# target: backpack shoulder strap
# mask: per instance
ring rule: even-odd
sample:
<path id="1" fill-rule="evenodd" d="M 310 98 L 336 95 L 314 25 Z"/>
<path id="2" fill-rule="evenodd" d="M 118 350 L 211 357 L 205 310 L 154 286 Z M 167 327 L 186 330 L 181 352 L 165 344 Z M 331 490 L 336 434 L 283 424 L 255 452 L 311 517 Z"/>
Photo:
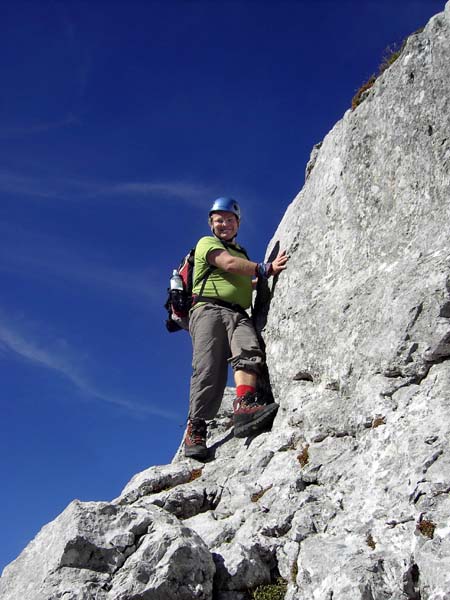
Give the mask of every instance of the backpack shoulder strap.
<path id="1" fill-rule="evenodd" d="M 203 294 L 206 283 L 210 275 L 217 267 L 208 263 L 208 267 L 206 271 L 201 280 L 202 282 L 201 288 L 199 293 L 198 296 L 202 296 Z M 194 267 L 195 255 L 195 251 L 196 247 L 194 247 L 191 251 L 190 257 L 191 261 L 192 267 Z M 192 276 L 193 278 L 193 274 L 194 268 L 192 268 Z M 191 286 L 191 290 L 192 288 L 194 286 Z"/>
<path id="2" fill-rule="evenodd" d="M 224 246 L 226 249 L 231 248 L 238 252 L 243 253 L 247 260 L 250 260 L 247 252 L 245 248 L 241 246 L 238 246 L 232 243 L 224 242 L 226 241 L 221 241 Z"/>

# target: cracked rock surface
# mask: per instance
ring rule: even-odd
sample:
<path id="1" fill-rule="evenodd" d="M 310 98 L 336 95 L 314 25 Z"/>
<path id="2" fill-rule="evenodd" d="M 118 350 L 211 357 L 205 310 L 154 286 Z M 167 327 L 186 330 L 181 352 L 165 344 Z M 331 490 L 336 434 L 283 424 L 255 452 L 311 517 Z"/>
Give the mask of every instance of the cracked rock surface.
<path id="1" fill-rule="evenodd" d="M 212 459 L 204 464 L 184 458 L 180 450 L 170 465 L 152 467 L 136 475 L 117 498 L 110 502 L 72 503 L 56 520 L 46 526 L 0 577 L 0 600 L 249 600 L 256 586 L 274 584 L 280 576 L 287 584 L 285 600 L 450 600 L 450 54 L 450 2 L 443 13 L 435 16 L 421 32 L 410 37 L 400 57 L 375 83 L 356 110 L 350 111 L 314 149 L 305 186 L 289 207 L 268 248 L 268 255 L 277 243 L 292 256 L 287 270 L 264 291 L 267 305 L 257 321 L 265 343 L 274 397 L 280 405 L 272 430 L 246 440 L 232 437 L 232 390 L 227 390 L 218 417 L 208 425 Z"/>
<path id="2" fill-rule="evenodd" d="M 155 506 L 149 506 L 145 508 L 122 506 L 104 502 L 85 502 L 73 501 L 58 518 L 43 528 L 36 538 L 30 543 L 17 560 L 6 568 L 0 582 L 1 599 L 18 599 L 50 600 L 62 598 L 69 600 L 112 600 L 138 598 L 172 599 L 211 598 L 214 564 L 209 551 L 204 542 L 193 532 L 168 513 Z"/>

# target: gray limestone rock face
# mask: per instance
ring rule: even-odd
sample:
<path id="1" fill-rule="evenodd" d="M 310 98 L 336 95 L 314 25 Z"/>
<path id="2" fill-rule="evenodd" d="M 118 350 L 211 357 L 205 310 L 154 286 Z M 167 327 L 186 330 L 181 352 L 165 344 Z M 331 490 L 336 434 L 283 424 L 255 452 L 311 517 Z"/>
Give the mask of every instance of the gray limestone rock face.
<path id="1" fill-rule="evenodd" d="M 301 380 L 309 376 L 316 385 L 335 386 L 342 393 L 352 393 L 360 381 L 377 372 L 388 378 L 419 379 L 425 376 L 431 363 L 449 357 L 449 270 L 448 225 L 450 217 L 450 144 L 449 7 L 446 12 L 433 18 L 422 33 L 410 37 L 400 57 L 377 81 L 361 105 L 346 114 L 321 144 L 304 188 L 290 206 L 271 243 L 279 242 L 291 256 L 288 272 L 279 278 L 266 329 L 266 336 L 272 377 L 280 394 L 295 377 Z"/>
<path id="2" fill-rule="evenodd" d="M 271 430 L 247 439 L 233 438 L 232 405 L 233 390 L 226 390 L 220 413 L 208 425 L 209 462 L 184 459 L 182 445 L 170 465 L 152 467 L 136 475 L 112 503 L 73 503 L 31 543 L 0 577 L 0 600 L 144 600 L 163 599 L 248 600 L 257 588 L 273 595 L 282 588 L 286 600 L 450 600 L 450 86 L 450 2 L 443 13 L 435 16 L 421 32 L 411 36 L 399 58 L 380 76 L 356 110 L 350 111 L 313 150 L 304 187 L 289 207 L 268 248 L 268 257 L 277 243 L 291 255 L 287 270 L 264 292 L 265 314 L 258 321 L 265 344 L 274 398 L 281 405 Z"/>
<path id="3" fill-rule="evenodd" d="M 264 334 L 274 394 L 281 406 L 277 425 L 287 424 L 302 429 L 308 451 L 308 469 L 316 469 L 320 495 L 318 511 L 324 517 L 325 502 L 336 505 L 324 531 L 322 524 L 312 536 L 302 518 L 296 515 L 293 522 L 301 524 L 295 594 L 300 598 L 450 598 L 448 543 L 449 496 L 450 372 L 449 366 L 450 232 L 450 4 L 444 13 L 433 18 L 423 31 L 410 37 L 400 57 L 375 83 L 360 106 L 346 115 L 314 150 L 304 188 L 291 204 L 270 245 L 281 244 L 291 256 L 288 271 L 277 280 Z"/>
<path id="4" fill-rule="evenodd" d="M 102 502 L 84 502 L 74 501 L 56 520 L 44 527 L 18 558 L 5 569 L 0 580 L 0 599 L 5 600 L 121 600 L 127 599 L 188 600 L 195 598 L 207 599 L 211 597 L 212 585 L 215 568 L 210 552 L 202 540 L 168 513 L 154 506 L 146 508 L 123 506 Z"/>

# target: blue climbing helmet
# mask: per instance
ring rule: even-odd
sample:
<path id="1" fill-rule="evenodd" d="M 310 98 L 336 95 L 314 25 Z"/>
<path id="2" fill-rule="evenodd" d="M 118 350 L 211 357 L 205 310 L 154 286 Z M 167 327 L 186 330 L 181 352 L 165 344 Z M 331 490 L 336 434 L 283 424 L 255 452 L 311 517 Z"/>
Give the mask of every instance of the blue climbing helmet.
<path id="1" fill-rule="evenodd" d="M 224 211 L 233 213 L 237 218 L 240 222 L 241 214 L 239 204 L 235 200 L 231 198 L 225 197 L 220 197 L 215 200 L 212 205 L 209 211 L 209 218 L 212 213 L 219 211 Z"/>

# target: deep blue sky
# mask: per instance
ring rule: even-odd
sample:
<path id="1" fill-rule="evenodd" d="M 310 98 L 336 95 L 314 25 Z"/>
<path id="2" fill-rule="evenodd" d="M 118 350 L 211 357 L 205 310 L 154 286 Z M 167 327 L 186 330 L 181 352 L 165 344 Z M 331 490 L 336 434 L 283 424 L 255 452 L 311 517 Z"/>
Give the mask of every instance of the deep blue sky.
<path id="1" fill-rule="evenodd" d="M 0 4 L 0 274 L 1 478 L 0 523 L 0 569 L 20 552 L 41 526 L 59 514 L 72 499 L 111 500 L 135 473 L 152 465 L 169 463 L 180 441 L 186 416 L 191 357 L 189 336 L 183 332 L 170 335 L 164 330 L 164 301 L 171 270 L 200 236 L 208 233 L 206 222 L 208 206 L 217 195 L 233 195 L 241 202 L 243 213 L 240 241 L 259 261 L 286 208 L 302 186 L 309 153 L 349 107 L 355 91 L 378 68 L 386 47 L 400 42 L 444 8 L 445 0 L 239 1 L 31 1 L 3 0 Z"/>

